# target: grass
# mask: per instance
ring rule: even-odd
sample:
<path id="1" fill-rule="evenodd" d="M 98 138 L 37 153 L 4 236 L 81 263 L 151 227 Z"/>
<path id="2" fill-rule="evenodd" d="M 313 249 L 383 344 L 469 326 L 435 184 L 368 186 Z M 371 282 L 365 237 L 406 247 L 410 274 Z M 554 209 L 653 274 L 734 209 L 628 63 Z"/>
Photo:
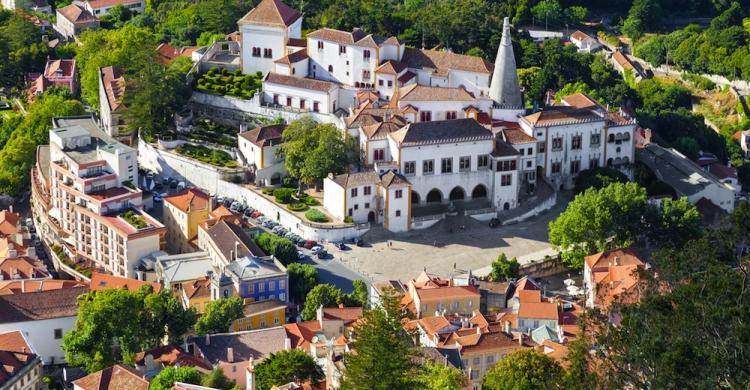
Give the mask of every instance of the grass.
<path id="1" fill-rule="evenodd" d="M 257 74 L 243 75 L 240 70 L 234 72 L 230 72 L 225 69 L 220 70 L 213 68 L 206 73 L 201 75 L 195 82 L 194 89 L 201 92 L 218 95 L 223 95 L 235 97 L 243 99 L 251 99 L 262 86 L 262 74 Z"/>
<path id="2" fill-rule="evenodd" d="M 137 214 L 131 210 L 129 210 L 124 213 L 120 215 L 124 220 L 137 229 L 142 229 L 148 227 L 148 225 L 145 221 L 143 217 Z"/>
<path id="3" fill-rule="evenodd" d="M 317 209 L 311 209 L 305 213 L 305 218 L 309 220 L 309 221 L 321 223 L 329 222 L 329 219 L 324 213 Z"/>
<path id="4" fill-rule="evenodd" d="M 229 154 L 223 151 L 202 146 L 198 146 L 189 144 L 183 144 L 175 149 L 177 153 L 199 161 L 219 167 L 232 168 L 237 167 L 237 162 L 233 160 Z"/>

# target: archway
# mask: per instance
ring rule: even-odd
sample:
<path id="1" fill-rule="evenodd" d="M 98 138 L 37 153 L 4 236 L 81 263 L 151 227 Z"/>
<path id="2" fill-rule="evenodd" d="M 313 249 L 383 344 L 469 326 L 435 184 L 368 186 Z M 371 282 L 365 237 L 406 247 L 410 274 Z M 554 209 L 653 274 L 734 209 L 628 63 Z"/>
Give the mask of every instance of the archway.
<path id="1" fill-rule="evenodd" d="M 507 202 L 505 202 L 503 206 L 503 210 L 509 210 L 510 208 L 510 204 Z"/>
<path id="2" fill-rule="evenodd" d="M 442 201 L 442 193 L 437 189 L 433 189 L 427 194 L 426 201 L 428 203 L 441 203 Z"/>
<path id="3" fill-rule="evenodd" d="M 411 203 L 414 204 L 419 204 L 420 202 L 420 198 L 419 194 L 415 191 L 411 191 Z"/>
<path id="4" fill-rule="evenodd" d="M 368 214 L 368 222 L 372 223 L 375 222 L 375 213 L 374 211 L 370 211 Z"/>
<path id="5" fill-rule="evenodd" d="M 270 178 L 270 184 L 273 185 L 277 185 L 281 183 L 281 174 L 277 172 L 278 173 L 273 173 Z"/>
<path id="6" fill-rule="evenodd" d="M 484 185 L 480 184 L 473 189 L 472 194 L 472 199 L 482 198 L 486 198 L 487 196 L 487 189 Z"/>
<path id="7" fill-rule="evenodd" d="M 461 200 L 465 199 L 465 191 L 460 187 L 458 186 L 453 188 L 449 194 L 449 200 L 452 201 Z"/>
<path id="8" fill-rule="evenodd" d="M 610 159 L 607 159 L 607 167 L 612 167 L 613 163 L 613 159 L 612 158 L 608 158 Z"/>

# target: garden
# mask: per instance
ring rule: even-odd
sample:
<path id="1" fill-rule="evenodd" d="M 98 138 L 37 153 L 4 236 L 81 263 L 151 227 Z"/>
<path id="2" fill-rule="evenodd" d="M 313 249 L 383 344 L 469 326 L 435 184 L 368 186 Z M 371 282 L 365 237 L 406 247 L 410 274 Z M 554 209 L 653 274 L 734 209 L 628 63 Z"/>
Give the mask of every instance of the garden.
<path id="1" fill-rule="evenodd" d="M 208 148 L 204 146 L 188 144 L 184 144 L 174 149 L 178 154 L 209 164 L 219 167 L 230 168 L 234 168 L 238 165 L 236 161 L 232 159 L 229 153 L 220 150 Z"/>
<path id="2" fill-rule="evenodd" d="M 122 218 L 132 226 L 138 229 L 142 229 L 148 227 L 148 225 L 142 216 L 137 214 L 130 209 L 120 215 L 121 219 Z"/>
<path id="3" fill-rule="evenodd" d="M 219 124 L 207 119 L 198 119 L 195 123 L 191 131 L 188 136 L 189 139 L 214 143 L 229 147 L 237 147 L 237 135 L 239 131 L 237 129 Z"/>
<path id="4" fill-rule="evenodd" d="M 225 95 L 243 99 L 251 99 L 257 91 L 261 90 L 262 84 L 262 74 L 260 73 L 245 75 L 239 70 L 231 72 L 225 69 L 211 68 L 205 73 L 199 76 L 195 82 L 194 89 L 200 92 L 217 95 Z"/>
<path id="5" fill-rule="evenodd" d="M 299 193 L 296 187 L 290 184 L 279 188 L 266 187 L 261 190 L 263 194 L 273 197 L 276 203 L 285 205 L 288 210 L 296 212 L 305 212 L 305 218 L 312 222 L 316 222 L 323 223 L 331 221 L 326 214 L 315 208 L 310 208 L 310 206 L 316 206 L 320 204 L 319 201 L 305 192 Z"/>
<path id="6" fill-rule="evenodd" d="M 62 263 L 85 276 L 86 277 L 91 278 L 92 274 L 92 270 L 77 262 L 75 262 L 69 258 L 62 247 L 54 243 L 50 248 L 52 251 Z"/>

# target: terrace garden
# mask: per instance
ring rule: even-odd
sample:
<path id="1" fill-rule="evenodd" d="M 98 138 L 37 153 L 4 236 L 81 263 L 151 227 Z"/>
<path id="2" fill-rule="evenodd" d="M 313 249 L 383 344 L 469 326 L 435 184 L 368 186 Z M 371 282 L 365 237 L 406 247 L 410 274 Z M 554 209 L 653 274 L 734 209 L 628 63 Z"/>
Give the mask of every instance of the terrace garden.
<path id="1" fill-rule="evenodd" d="M 219 167 L 229 168 L 233 168 L 237 167 L 237 163 L 227 152 L 198 145 L 184 144 L 174 149 L 178 154 L 212 165 Z"/>
<path id="2" fill-rule="evenodd" d="M 261 90 L 262 84 L 262 74 L 259 72 L 255 74 L 243 75 L 239 69 L 231 73 L 225 69 L 212 68 L 197 78 L 195 82 L 194 89 L 200 92 L 217 95 L 223 95 L 230 96 L 242 99 L 251 99 L 257 91 Z"/>
<path id="3" fill-rule="evenodd" d="M 142 229 L 148 227 L 148 225 L 143 217 L 131 210 L 126 211 L 119 216 L 122 218 L 132 226 L 138 229 Z"/>
<path id="4" fill-rule="evenodd" d="M 238 130 L 230 127 L 219 124 L 207 119 L 198 119 L 195 123 L 191 131 L 187 136 L 189 139 L 214 143 L 229 147 L 236 147 Z"/>

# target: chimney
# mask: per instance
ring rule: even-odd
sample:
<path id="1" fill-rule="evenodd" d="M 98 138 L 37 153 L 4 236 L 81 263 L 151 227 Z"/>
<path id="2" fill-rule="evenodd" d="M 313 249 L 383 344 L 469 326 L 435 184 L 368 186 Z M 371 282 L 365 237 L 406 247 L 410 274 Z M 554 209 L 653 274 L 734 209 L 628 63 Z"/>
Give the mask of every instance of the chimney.
<path id="1" fill-rule="evenodd" d="M 614 262 L 616 266 L 622 265 L 619 263 L 621 263 L 620 258 L 621 257 L 617 256 L 614 258 Z"/>
<path id="2" fill-rule="evenodd" d="M 234 362 L 234 358 L 233 349 L 232 347 L 228 347 L 227 350 L 227 362 L 232 363 Z"/>
<path id="3" fill-rule="evenodd" d="M 208 346 L 210 346 L 210 334 L 206 334 L 205 337 L 205 344 Z"/>
<path id="4" fill-rule="evenodd" d="M 237 260 L 235 259 L 239 257 L 239 242 L 237 241 L 235 241 L 234 246 L 234 252 L 235 258 L 232 260 Z"/>
<path id="5" fill-rule="evenodd" d="M 519 342 L 519 346 L 523 346 L 523 337 L 525 335 L 521 332 L 519 332 L 519 336 L 518 340 Z"/>
<path id="6" fill-rule="evenodd" d="M 234 254 L 234 250 L 230 250 L 230 256 L 229 260 L 230 262 L 234 261 L 235 256 Z"/>
<path id="7" fill-rule="evenodd" d="M 511 335 L 510 327 L 510 323 L 509 321 L 505 321 L 504 326 L 504 332 L 509 335 Z"/>
<path id="8" fill-rule="evenodd" d="M 476 332 L 479 336 L 480 335 L 482 334 L 481 327 L 477 326 L 476 327 Z"/>
<path id="9" fill-rule="evenodd" d="M 284 342 L 284 350 L 288 350 L 287 351 L 292 349 L 291 346 L 291 340 L 289 337 L 285 337 Z"/>

